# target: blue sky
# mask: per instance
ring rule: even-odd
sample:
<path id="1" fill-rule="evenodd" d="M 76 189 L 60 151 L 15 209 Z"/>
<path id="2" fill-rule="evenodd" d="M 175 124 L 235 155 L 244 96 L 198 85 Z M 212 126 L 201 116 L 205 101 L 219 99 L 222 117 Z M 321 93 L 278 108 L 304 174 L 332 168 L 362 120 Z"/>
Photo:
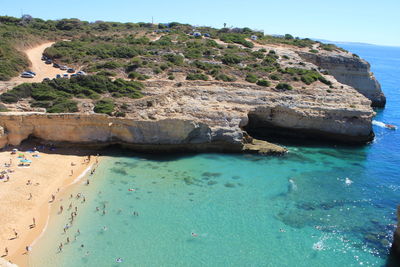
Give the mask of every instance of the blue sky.
<path id="1" fill-rule="evenodd" d="M 24 1 L 18 0 L 0 0 L 0 15 L 6 15 L 20 17 L 22 13 L 45 19 L 78 18 L 84 20 L 93 21 L 98 20 L 128 22 L 150 22 L 153 16 L 155 22 L 168 22 L 175 21 L 197 25 L 206 25 L 220 28 L 225 22 L 229 26 L 242 27 L 246 26 L 272 34 L 281 34 L 290 33 L 295 36 L 315 38 L 337 41 L 361 42 L 384 45 L 400 46 L 400 0 L 336 0 L 332 1 L 320 0 L 250 0 L 246 1 L 230 0 L 201 0 L 197 1 L 169 0 L 96 0 L 69 0 L 65 1 L 35 0 Z"/>

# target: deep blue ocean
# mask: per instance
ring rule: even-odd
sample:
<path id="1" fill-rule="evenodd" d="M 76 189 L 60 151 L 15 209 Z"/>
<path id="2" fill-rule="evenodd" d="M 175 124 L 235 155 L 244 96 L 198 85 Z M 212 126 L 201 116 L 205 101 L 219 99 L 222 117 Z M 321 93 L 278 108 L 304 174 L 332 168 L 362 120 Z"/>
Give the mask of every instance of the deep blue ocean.
<path id="1" fill-rule="evenodd" d="M 68 207 L 69 203 L 79 207 L 80 214 L 65 234 L 63 228 L 67 221 L 67 214 L 52 216 L 48 230 L 34 247 L 29 257 L 30 266 L 50 267 L 109 266 L 400 266 L 390 260 L 390 247 L 396 222 L 396 206 L 400 204 L 400 178 L 398 171 L 400 164 L 400 132 L 374 126 L 375 142 L 362 147 L 346 147 L 326 145 L 288 145 L 289 153 L 282 157 L 267 157 L 248 155 L 211 154 L 150 156 L 134 154 L 120 154 L 104 159 L 94 175 L 90 177 L 90 186 L 79 184 L 70 189 L 73 194 L 80 193 L 86 196 L 86 203 L 77 198 L 63 200 L 64 207 Z M 386 109 L 377 110 L 376 120 L 400 126 L 400 48 L 352 44 L 339 44 L 344 48 L 360 56 L 369 62 L 387 97 Z M 58 252 L 59 242 L 64 242 L 63 252 Z M 67 236 L 72 242 L 65 243 Z"/>

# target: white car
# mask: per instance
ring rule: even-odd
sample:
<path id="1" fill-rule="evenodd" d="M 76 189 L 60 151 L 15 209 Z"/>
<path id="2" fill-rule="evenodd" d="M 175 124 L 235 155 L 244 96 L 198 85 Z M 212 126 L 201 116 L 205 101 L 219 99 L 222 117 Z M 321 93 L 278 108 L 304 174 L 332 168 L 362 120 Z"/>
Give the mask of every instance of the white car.
<path id="1" fill-rule="evenodd" d="M 65 66 L 60 66 L 60 70 L 67 70 L 68 68 L 68 67 L 64 65 Z"/>
<path id="2" fill-rule="evenodd" d="M 21 76 L 23 78 L 34 78 L 35 76 L 33 74 L 29 73 L 22 73 Z"/>

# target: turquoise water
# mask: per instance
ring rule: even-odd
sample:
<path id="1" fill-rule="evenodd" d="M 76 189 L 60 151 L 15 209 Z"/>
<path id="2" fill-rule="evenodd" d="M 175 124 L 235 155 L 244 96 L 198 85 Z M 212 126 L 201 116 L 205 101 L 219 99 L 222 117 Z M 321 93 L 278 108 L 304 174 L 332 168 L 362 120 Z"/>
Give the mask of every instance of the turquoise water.
<path id="1" fill-rule="evenodd" d="M 49 267 L 56 266 L 270 266 L 384 266 L 388 263 L 390 242 L 396 220 L 394 212 L 400 201 L 400 183 L 396 168 L 400 165 L 399 146 L 400 137 L 398 132 L 376 127 L 376 142 L 364 147 L 338 147 L 317 145 L 299 146 L 288 146 L 290 153 L 283 157 L 266 157 L 243 155 L 208 154 L 177 156 L 118 155 L 106 158 L 90 178 L 90 185 L 79 184 L 70 189 L 73 194 L 82 193 L 86 199 L 85 203 L 80 199 L 65 197 L 61 204 L 66 208 L 71 203 L 78 208 L 78 214 L 71 228 L 63 234 L 63 228 L 71 211 L 65 211 L 52 217 L 48 230 L 34 247 L 29 259 L 31 266 Z M 376 120 L 400 125 L 399 107 L 400 61 L 400 48 L 341 45 L 365 58 L 370 62 L 388 98 L 387 109 L 378 111 Z M 57 252 L 59 243 L 65 242 L 68 236 L 71 243 L 64 245 L 62 253 Z M 116 258 L 123 258 L 123 263 L 116 263 Z"/>

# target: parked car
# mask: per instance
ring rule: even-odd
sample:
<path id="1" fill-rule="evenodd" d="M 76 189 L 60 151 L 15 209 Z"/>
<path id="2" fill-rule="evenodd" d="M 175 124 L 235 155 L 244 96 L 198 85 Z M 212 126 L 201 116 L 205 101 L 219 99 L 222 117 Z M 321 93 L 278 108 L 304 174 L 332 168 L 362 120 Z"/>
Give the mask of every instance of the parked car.
<path id="1" fill-rule="evenodd" d="M 34 75 L 29 73 L 28 73 L 25 72 L 21 74 L 21 77 L 24 78 L 34 78 Z"/>
<path id="2" fill-rule="evenodd" d="M 24 73 L 32 74 L 32 75 L 36 76 L 36 73 L 31 71 L 25 71 Z"/>
<path id="3" fill-rule="evenodd" d="M 87 74 L 83 71 L 79 71 L 75 74 L 80 75 L 85 75 Z"/>
<path id="4" fill-rule="evenodd" d="M 56 78 L 62 78 L 62 77 L 59 73 L 58 75 L 57 73 Z"/>
<path id="5" fill-rule="evenodd" d="M 50 81 L 50 78 L 47 78 L 47 77 L 43 79 L 43 83 L 45 81 Z"/>
<path id="6" fill-rule="evenodd" d="M 68 67 L 64 65 L 59 67 L 61 68 L 59 69 L 63 70 L 67 70 L 68 68 Z"/>
<path id="7" fill-rule="evenodd" d="M 74 73 L 75 71 L 76 70 L 72 68 L 68 68 L 67 72 L 70 73 Z"/>
<path id="8" fill-rule="evenodd" d="M 53 63 L 53 67 L 56 68 L 60 68 L 60 65 L 56 63 Z"/>
<path id="9" fill-rule="evenodd" d="M 41 60 L 46 61 L 48 58 L 44 55 L 42 55 Z"/>
<path id="10" fill-rule="evenodd" d="M 67 74 L 63 74 L 63 76 L 61 77 L 65 78 L 69 78 L 69 75 Z"/>
<path id="11" fill-rule="evenodd" d="M 45 62 L 45 64 L 52 64 L 52 60 L 51 59 L 47 59 Z"/>

